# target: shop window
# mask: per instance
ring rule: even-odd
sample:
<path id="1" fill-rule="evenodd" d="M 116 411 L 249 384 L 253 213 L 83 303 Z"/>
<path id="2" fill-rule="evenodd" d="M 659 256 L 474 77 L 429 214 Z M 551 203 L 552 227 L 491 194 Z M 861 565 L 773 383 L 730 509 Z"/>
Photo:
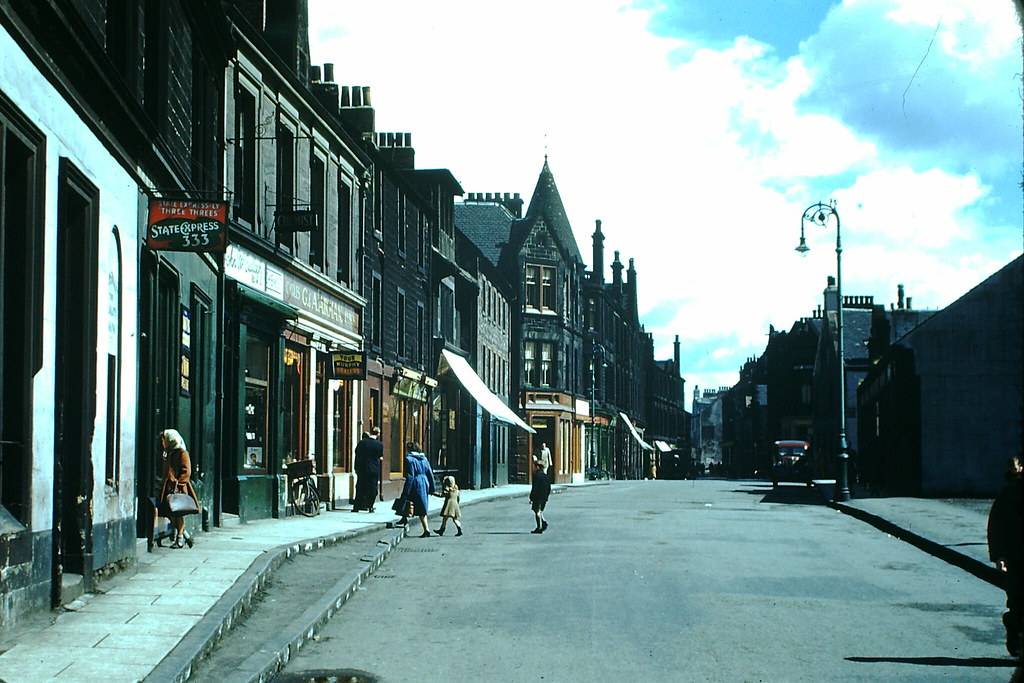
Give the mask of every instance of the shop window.
<path id="1" fill-rule="evenodd" d="M 258 337 L 248 337 L 246 341 L 244 421 L 245 429 L 244 435 L 245 451 L 244 470 L 248 473 L 266 473 L 267 467 L 268 411 L 269 407 L 270 343 Z"/>
<path id="2" fill-rule="evenodd" d="M 299 345 L 289 342 L 284 350 L 284 390 L 281 398 L 283 415 L 282 454 L 283 458 L 288 461 L 308 458 L 308 439 L 306 427 L 308 422 L 307 359 L 305 349 Z"/>

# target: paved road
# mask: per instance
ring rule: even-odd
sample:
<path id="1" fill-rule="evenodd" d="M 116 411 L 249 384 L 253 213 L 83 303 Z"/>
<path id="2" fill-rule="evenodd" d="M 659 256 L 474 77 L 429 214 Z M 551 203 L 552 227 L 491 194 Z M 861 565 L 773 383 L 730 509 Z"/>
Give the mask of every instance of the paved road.
<path id="1" fill-rule="evenodd" d="M 467 508 L 464 538 L 407 538 L 380 569 L 285 669 L 285 674 L 318 669 L 366 670 L 383 681 L 706 681 L 1006 681 L 1015 663 L 1004 655 L 1000 621 L 1002 593 L 993 586 L 822 504 L 815 491 L 785 486 L 774 492 L 762 483 L 703 480 L 695 482 L 644 481 L 569 490 L 551 499 L 547 534 L 529 534 L 532 520 L 526 500 L 488 502 Z"/>

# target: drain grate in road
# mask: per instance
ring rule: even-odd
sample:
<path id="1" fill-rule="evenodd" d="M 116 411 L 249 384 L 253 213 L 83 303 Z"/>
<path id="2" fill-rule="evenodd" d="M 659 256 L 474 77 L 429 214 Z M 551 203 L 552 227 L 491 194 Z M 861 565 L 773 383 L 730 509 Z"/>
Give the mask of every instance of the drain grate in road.
<path id="1" fill-rule="evenodd" d="M 381 579 L 394 579 L 396 575 L 380 575 L 374 574 L 373 573 L 372 578 Z"/>
<path id="2" fill-rule="evenodd" d="M 358 670 L 340 669 L 338 670 L 314 670 L 280 674 L 273 679 L 273 683 L 376 683 L 379 679 L 371 673 Z"/>
<path id="3" fill-rule="evenodd" d="M 403 547 L 398 548 L 397 550 L 405 552 L 436 552 L 439 550 L 434 547 Z"/>

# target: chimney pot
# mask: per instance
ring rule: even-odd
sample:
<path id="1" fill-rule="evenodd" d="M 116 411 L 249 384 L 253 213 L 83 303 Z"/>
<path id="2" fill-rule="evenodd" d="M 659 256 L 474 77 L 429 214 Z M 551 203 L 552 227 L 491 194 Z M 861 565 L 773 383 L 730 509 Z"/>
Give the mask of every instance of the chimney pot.
<path id="1" fill-rule="evenodd" d="M 321 82 L 321 67 L 318 65 L 309 65 L 309 78 L 311 82 Z"/>
<path id="2" fill-rule="evenodd" d="M 363 106 L 369 107 L 373 105 L 371 105 L 371 88 L 368 86 L 364 86 L 361 88 L 362 92 Z"/>
<path id="3" fill-rule="evenodd" d="M 351 95 L 350 86 L 341 86 L 341 95 L 340 106 L 344 108 L 345 107 L 351 107 Z"/>
<path id="4" fill-rule="evenodd" d="M 323 78 L 324 82 L 333 83 L 334 81 L 334 63 L 324 63 L 323 68 Z"/>
<path id="5" fill-rule="evenodd" d="M 411 132 L 404 133 L 404 144 L 407 148 L 412 146 L 411 138 L 411 134 Z"/>
<path id="6" fill-rule="evenodd" d="M 352 97 L 351 106 L 356 107 L 362 107 L 362 88 L 359 86 L 352 86 L 351 90 L 352 92 Z"/>
<path id="7" fill-rule="evenodd" d="M 907 310 L 911 310 L 912 306 L 912 297 L 907 297 L 906 300 L 906 308 Z"/>

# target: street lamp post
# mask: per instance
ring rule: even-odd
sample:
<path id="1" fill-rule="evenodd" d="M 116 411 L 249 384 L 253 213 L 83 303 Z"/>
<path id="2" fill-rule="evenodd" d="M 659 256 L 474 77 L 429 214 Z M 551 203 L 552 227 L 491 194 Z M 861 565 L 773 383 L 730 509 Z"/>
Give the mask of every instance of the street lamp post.
<path id="1" fill-rule="evenodd" d="M 804 256 L 809 249 L 805 241 L 804 226 L 808 221 L 822 227 L 827 227 L 830 216 L 835 219 L 836 233 L 836 254 L 837 262 L 836 285 L 837 304 L 836 321 L 836 331 L 838 339 L 839 379 L 839 403 L 838 408 L 839 446 L 837 480 L 833 500 L 839 502 L 850 500 L 850 492 L 848 484 L 848 446 L 846 434 L 846 423 L 845 366 L 843 320 L 843 304 L 841 270 L 841 257 L 842 253 L 840 221 L 840 217 L 835 207 L 835 199 L 826 204 L 820 202 L 809 207 L 804 211 L 801 221 L 801 231 L 800 242 L 795 251 Z"/>
<path id="2" fill-rule="evenodd" d="M 605 348 L 595 341 L 592 344 L 590 370 L 590 421 L 589 456 L 589 469 L 596 474 L 597 469 L 596 450 L 596 368 L 598 353 L 604 354 Z"/>

